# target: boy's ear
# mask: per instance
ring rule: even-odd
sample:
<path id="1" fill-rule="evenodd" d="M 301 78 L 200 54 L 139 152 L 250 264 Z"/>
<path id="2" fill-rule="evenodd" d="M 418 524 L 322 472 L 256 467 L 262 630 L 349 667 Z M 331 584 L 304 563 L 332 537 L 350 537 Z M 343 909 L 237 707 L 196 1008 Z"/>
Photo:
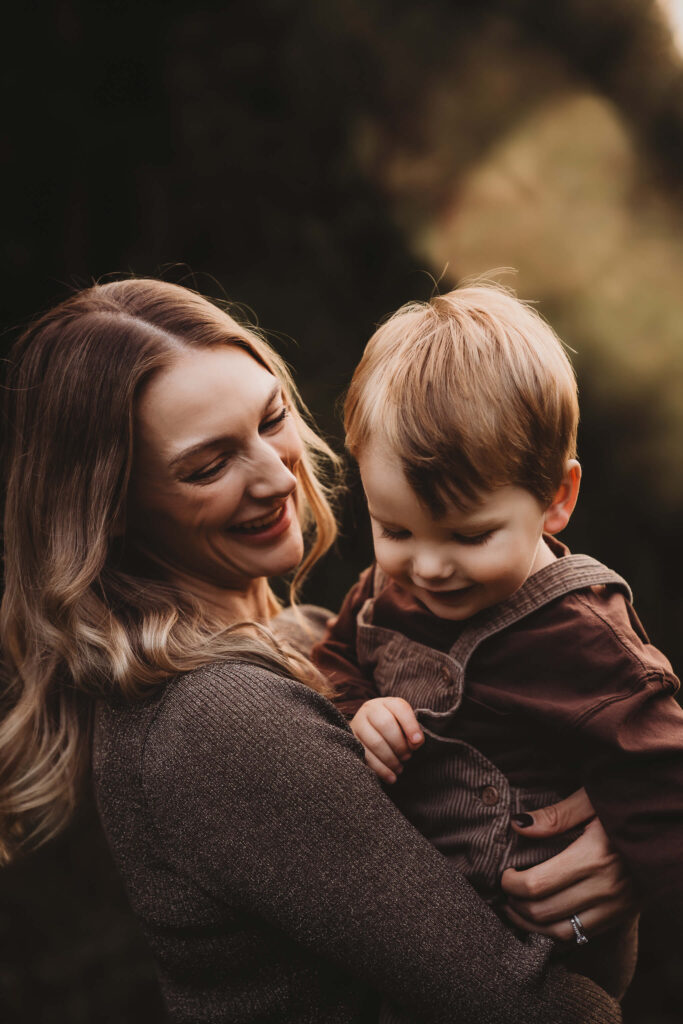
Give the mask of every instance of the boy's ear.
<path id="1" fill-rule="evenodd" d="M 577 460 L 571 459 L 567 464 L 564 476 L 552 502 L 546 511 L 544 519 L 544 532 L 554 534 L 561 532 L 569 522 L 578 498 L 581 476 L 581 467 Z"/>

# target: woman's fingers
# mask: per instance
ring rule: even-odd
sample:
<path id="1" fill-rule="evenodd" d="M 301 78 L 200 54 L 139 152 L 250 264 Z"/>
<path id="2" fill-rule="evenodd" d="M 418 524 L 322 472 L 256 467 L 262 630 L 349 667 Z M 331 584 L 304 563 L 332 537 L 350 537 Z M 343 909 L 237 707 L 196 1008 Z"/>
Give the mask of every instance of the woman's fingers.
<path id="1" fill-rule="evenodd" d="M 613 851 L 599 821 L 595 819 L 586 826 L 582 835 L 557 855 L 529 869 L 521 871 L 507 870 L 502 877 L 502 885 L 507 895 L 524 900 L 531 899 L 536 901 L 575 884 L 588 876 L 595 876 L 597 886 L 608 896 L 616 878 L 622 875 L 621 861 Z"/>
<path id="2" fill-rule="evenodd" d="M 554 857 L 531 868 L 523 870 L 508 869 L 502 874 L 501 885 L 508 898 L 521 900 L 537 900 L 544 899 L 582 880 L 590 872 L 590 867 L 576 859 L 572 852 L 567 858 L 563 855 L 572 848 L 568 848 Z"/>
<path id="3" fill-rule="evenodd" d="M 563 942 L 575 942 L 575 935 L 570 919 L 574 914 L 579 913 L 581 926 L 586 935 L 590 938 L 622 922 L 634 912 L 625 915 L 621 901 L 617 900 L 611 903 L 602 904 L 599 908 L 590 908 L 579 911 L 574 909 L 563 918 L 555 922 L 545 925 L 541 925 L 529 921 L 510 907 L 503 907 L 504 911 L 511 922 L 524 931 L 543 934 Z"/>
<path id="4" fill-rule="evenodd" d="M 509 903 L 506 912 L 515 923 L 524 928 L 561 938 L 566 930 L 566 923 L 572 915 L 579 913 L 583 922 L 585 914 L 592 931 L 596 934 L 633 915 L 637 909 L 630 878 L 620 857 L 613 851 L 598 818 L 588 823 L 582 835 L 558 855 L 530 869 L 517 871 L 509 869 L 503 873 L 501 884 Z"/>
<path id="5" fill-rule="evenodd" d="M 582 912 L 612 903 L 618 905 L 630 899 L 632 886 L 630 880 L 625 874 L 614 879 L 610 894 L 606 896 L 603 892 L 597 891 L 593 878 L 588 878 L 544 899 L 532 900 L 509 898 L 507 904 L 513 911 L 535 926 L 547 926 Z"/>
<path id="6" fill-rule="evenodd" d="M 530 812 L 524 812 L 512 818 L 512 825 L 515 830 L 529 838 L 541 838 L 561 833 L 586 821 L 595 816 L 595 811 L 583 787 L 558 803 Z"/>

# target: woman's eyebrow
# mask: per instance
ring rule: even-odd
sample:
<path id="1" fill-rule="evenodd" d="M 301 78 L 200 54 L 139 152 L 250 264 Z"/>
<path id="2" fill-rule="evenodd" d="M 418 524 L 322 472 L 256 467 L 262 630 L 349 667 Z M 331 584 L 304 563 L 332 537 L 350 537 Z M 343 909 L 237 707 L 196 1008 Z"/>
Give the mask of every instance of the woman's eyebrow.
<path id="1" fill-rule="evenodd" d="M 215 437 L 199 442 L 184 449 L 170 459 L 168 465 L 169 469 L 173 468 L 179 463 L 203 450 L 212 448 L 220 444 L 228 444 L 235 443 L 236 438 L 229 435 L 220 435 Z M 270 392 L 263 405 L 262 409 L 261 416 L 265 414 L 276 397 L 282 392 L 282 386 L 278 381 Z"/>

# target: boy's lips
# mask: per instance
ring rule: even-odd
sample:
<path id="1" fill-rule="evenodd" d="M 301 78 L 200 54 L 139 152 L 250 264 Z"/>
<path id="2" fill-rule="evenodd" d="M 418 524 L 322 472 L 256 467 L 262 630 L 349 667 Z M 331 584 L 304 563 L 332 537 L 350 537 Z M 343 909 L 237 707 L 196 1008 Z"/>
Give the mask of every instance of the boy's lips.
<path id="1" fill-rule="evenodd" d="M 467 595 L 474 589 L 475 584 L 469 584 L 463 587 L 440 590 L 436 590 L 429 588 L 420 588 L 424 594 L 438 601 L 451 602 L 456 602 L 463 599 Z"/>

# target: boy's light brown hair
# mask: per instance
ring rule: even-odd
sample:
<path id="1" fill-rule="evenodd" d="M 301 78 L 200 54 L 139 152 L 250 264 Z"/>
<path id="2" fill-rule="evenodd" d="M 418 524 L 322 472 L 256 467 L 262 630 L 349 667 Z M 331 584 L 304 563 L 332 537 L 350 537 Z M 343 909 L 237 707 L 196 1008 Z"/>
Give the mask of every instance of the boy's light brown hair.
<path id="1" fill-rule="evenodd" d="M 400 457 L 407 479 L 418 497 L 438 519 L 451 501 L 462 510 L 476 504 L 482 493 L 509 484 L 525 488 L 547 507 L 559 488 L 568 459 L 575 457 L 579 411 L 575 375 L 562 344 L 552 329 L 535 310 L 498 284 L 477 283 L 435 297 L 426 303 L 410 303 L 400 308 L 374 333 L 354 374 L 345 403 L 344 413 L 347 449 L 357 458 L 369 441 L 385 445 Z"/>

